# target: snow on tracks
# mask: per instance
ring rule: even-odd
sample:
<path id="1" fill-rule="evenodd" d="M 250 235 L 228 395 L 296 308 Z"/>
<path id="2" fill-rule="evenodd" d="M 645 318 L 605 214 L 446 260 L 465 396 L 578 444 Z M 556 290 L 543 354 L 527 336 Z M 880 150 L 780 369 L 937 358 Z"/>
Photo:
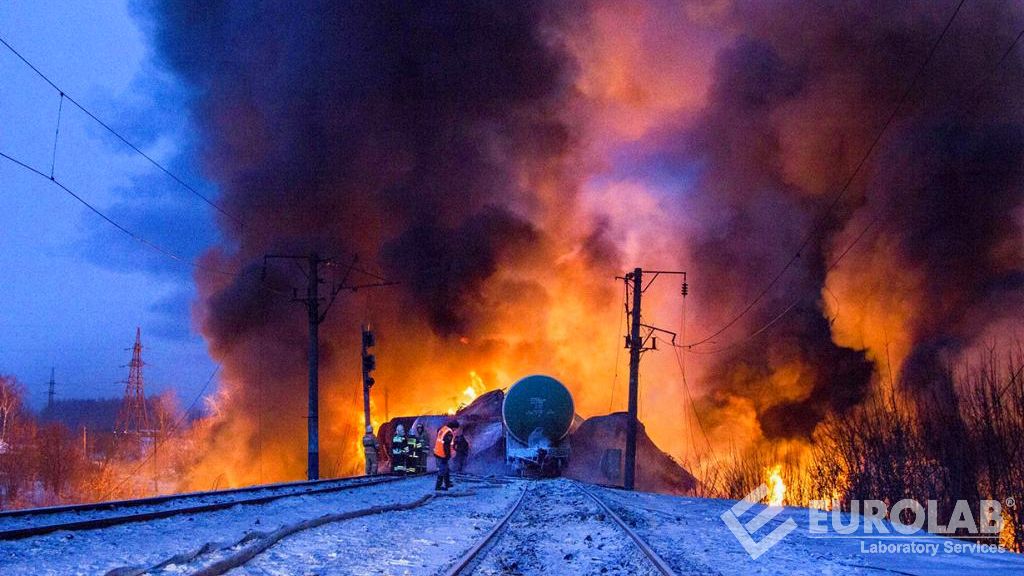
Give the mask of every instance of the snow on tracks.
<path id="1" fill-rule="evenodd" d="M 370 516 L 324 525 L 297 533 L 281 541 L 238 569 L 228 572 L 229 576 L 251 575 L 272 576 L 299 574 L 316 574 L 320 576 L 363 574 L 434 575 L 443 569 L 493 527 L 519 497 L 526 483 L 520 482 L 496 484 L 458 481 L 454 490 L 438 494 L 424 505 L 413 509 Z"/>
<path id="2" fill-rule="evenodd" d="M 396 478 L 379 478 L 356 477 L 350 478 L 276 484 L 208 492 L 171 495 L 131 500 L 111 501 L 86 504 L 0 512 L 0 540 L 12 540 L 64 530 L 83 530 L 101 528 L 132 522 L 153 520 L 185 513 L 198 513 L 222 509 L 241 504 L 260 504 L 283 498 L 297 495 L 338 491 L 396 480 Z"/>
<path id="3" fill-rule="evenodd" d="M 323 515 L 364 508 L 369 505 L 385 505 L 406 502 L 410 493 L 427 494 L 432 486 L 433 478 L 415 477 L 345 491 L 291 496 L 256 505 L 236 504 L 229 508 L 195 514 L 182 514 L 155 520 L 113 526 L 99 530 L 88 530 L 77 532 L 59 532 L 12 541 L 0 541 L 0 572 L 4 575 L 97 575 L 122 566 L 151 566 L 182 552 L 199 548 L 205 543 L 212 543 L 212 550 L 239 541 L 248 533 L 273 531 L 280 527 Z"/>
<path id="4" fill-rule="evenodd" d="M 638 550 L 635 543 L 598 503 L 571 481 L 560 479 L 533 482 L 520 505 L 491 545 L 484 547 L 477 557 L 462 572 L 483 575 L 508 574 L 627 574 L 655 575 L 661 573 L 651 560 Z"/>

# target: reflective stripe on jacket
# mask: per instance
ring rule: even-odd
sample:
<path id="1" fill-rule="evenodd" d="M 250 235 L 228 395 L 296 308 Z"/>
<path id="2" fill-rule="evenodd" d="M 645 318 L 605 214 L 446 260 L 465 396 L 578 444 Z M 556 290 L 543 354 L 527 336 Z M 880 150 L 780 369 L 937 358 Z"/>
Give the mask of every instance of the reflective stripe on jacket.
<path id="1" fill-rule="evenodd" d="M 393 437 L 392 444 L 392 454 L 398 455 L 407 452 L 406 437 L 397 435 Z"/>
<path id="2" fill-rule="evenodd" d="M 449 458 L 454 452 L 454 448 L 453 444 L 454 436 L 452 429 L 445 425 L 438 432 L 434 446 L 434 455 L 439 458 Z M 445 438 L 448 437 L 448 450 L 446 453 Z"/>

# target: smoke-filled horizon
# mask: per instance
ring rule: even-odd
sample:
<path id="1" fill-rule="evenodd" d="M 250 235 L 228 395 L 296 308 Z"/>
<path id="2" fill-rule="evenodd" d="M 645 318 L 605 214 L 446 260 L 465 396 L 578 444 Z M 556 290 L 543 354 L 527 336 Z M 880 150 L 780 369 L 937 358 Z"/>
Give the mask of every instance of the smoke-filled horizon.
<path id="1" fill-rule="evenodd" d="M 239 278 L 200 274 L 196 317 L 226 377 L 203 440 L 215 447 L 193 473 L 200 485 L 229 469 L 232 483 L 254 480 L 266 468 L 279 478 L 300 476 L 304 467 L 306 316 L 288 297 L 306 279 L 290 264 L 274 262 L 260 278 L 265 252 L 360 256 L 360 263 L 402 283 L 398 287 L 341 295 L 322 328 L 322 461 L 325 472 L 356 470 L 359 423 L 358 324 L 372 321 L 380 337 L 374 414 L 383 419 L 385 386 L 391 414 L 441 411 L 466 398 L 463 390 L 502 387 L 531 372 L 550 373 L 568 384 L 584 417 L 621 409 L 625 377 L 615 346 L 621 346 L 622 292 L 612 277 L 637 265 L 687 269 L 692 277 L 686 343 L 711 333 L 736 316 L 798 251 L 798 259 L 756 305 L 716 339 L 683 352 L 713 446 L 746 448 L 767 440 L 806 440 L 825 417 L 853 409 L 895 372 L 910 391 L 940 386 L 928 375 L 951 356 L 1013 329 L 1021 318 L 1024 265 L 1019 170 L 1024 153 L 1022 56 L 1016 51 L 989 74 L 1024 23 L 1021 9 L 999 3 L 965 5 L 879 144 L 841 198 L 830 208 L 936 42 L 956 2 L 840 2 L 812 6 L 797 2 L 501 3 L 293 3 L 254 10 L 243 2 L 153 4 L 154 31 L 162 60 L 191 88 L 205 174 L 221 186 L 221 204 L 247 224 L 221 223 L 229 243 L 206 254 L 207 264 L 246 270 Z M 657 443 L 676 457 L 694 459 L 693 446 L 678 443 L 686 400 L 671 350 L 644 356 L 642 416 Z M 656 285 L 646 300 L 645 319 L 674 330 L 679 317 L 678 287 Z"/>

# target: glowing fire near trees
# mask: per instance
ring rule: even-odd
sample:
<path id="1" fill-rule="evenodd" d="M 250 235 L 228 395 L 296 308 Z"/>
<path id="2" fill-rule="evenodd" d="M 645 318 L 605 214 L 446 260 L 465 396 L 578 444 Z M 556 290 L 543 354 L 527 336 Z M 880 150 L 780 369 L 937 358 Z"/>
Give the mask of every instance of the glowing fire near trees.
<path id="1" fill-rule="evenodd" d="M 782 470 L 782 466 L 778 464 L 766 470 L 766 483 L 768 488 L 768 492 L 766 498 L 770 506 L 783 506 L 786 493 L 786 486 L 781 475 Z"/>

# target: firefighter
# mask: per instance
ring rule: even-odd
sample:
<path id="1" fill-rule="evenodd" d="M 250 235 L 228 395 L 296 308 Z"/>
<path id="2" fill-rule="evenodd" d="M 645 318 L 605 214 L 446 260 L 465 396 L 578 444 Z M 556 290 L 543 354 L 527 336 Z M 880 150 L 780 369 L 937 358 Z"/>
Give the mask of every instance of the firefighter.
<path id="1" fill-rule="evenodd" d="M 427 459 L 429 452 L 430 440 L 422 423 L 417 423 L 415 428 L 418 450 L 418 455 L 416 472 L 421 473 L 425 473 L 427 468 Z"/>
<path id="2" fill-rule="evenodd" d="M 405 473 L 406 469 L 408 450 L 407 439 L 403 424 L 398 424 L 392 440 L 391 451 L 391 457 L 392 473 L 401 474 Z"/>
<path id="3" fill-rule="evenodd" d="M 464 432 L 460 432 L 456 437 L 454 441 L 455 452 L 452 463 L 455 472 L 463 472 L 469 451 L 469 445 Z"/>
<path id="4" fill-rule="evenodd" d="M 409 433 L 406 437 L 407 452 L 406 467 L 406 473 L 411 474 L 418 473 L 421 464 L 422 448 L 418 434 Z"/>
<path id="5" fill-rule="evenodd" d="M 362 440 L 365 456 L 365 474 L 368 476 L 376 475 L 378 471 L 378 457 L 379 443 L 373 432 L 372 426 L 367 426 L 365 435 Z"/>
<path id="6" fill-rule="evenodd" d="M 447 490 L 453 486 L 450 478 L 449 461 L 455 451 L 454 440 L 455 442 L 455 432 L 460 428 L 459 421 L 453 420 L 446 425 L 441 427 L 437 434 L 434 446 L 433 452 L 438 464 L 438 473 L 435 486 L 435 490 Z"/>

